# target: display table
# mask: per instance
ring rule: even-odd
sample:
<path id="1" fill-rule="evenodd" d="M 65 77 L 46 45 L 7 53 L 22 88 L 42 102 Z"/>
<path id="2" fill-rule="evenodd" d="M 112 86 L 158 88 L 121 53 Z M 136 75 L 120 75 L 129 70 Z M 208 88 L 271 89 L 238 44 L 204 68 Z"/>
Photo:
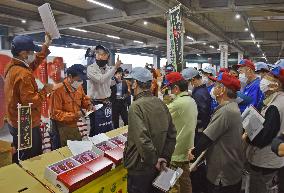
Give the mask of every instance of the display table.
<path id="1" fill-rule="evenodd" d="M 23 188 L 27 187 L 28 188 L 25 192 L 30 192 L 45 193 L 49 191 L 44 188 L 41 184 L 17 165 L 13 164 L 14 165 L 7 166 L 0 169 L 0 188 L 1 192 L 5 192 L 10 193 L 14 192 L 16 193 Z M 100 177 L 96 179 L 79 189 L 74 192 L 78 193 L 126 193 L 127 181 L 126 183 L 127 176 L 127 172 L 121 165 Z M 47 186 L 56 193 L 60 193 L 61 191 L 55 187 L 55 186 L 45 179 L 44 174 L 45 168 L 49 165 L 69 157 L 73 155 L 72 154 L 68 147 L 64 147 L 57 150 L 50 152 L 44 154 L 21 162 L 24 169 L 30 172 L 39 180 Z M 123 127 L 112 131 L 105 134 L 111 138 L 123 133 L 127 132 L 127 127 Z"/>

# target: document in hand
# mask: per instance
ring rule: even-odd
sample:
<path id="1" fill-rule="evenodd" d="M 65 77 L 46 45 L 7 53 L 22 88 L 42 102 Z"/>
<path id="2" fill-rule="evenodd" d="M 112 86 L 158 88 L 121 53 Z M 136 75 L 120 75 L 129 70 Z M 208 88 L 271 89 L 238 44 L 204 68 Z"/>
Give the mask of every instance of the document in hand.
<path id="1" fill-rule="evenodd" d="M 167 171 L 162 171 L 158 177 L 154 180 L 153 185 L 155 187 L 161 190 L 161 191 L 165 192 L 169 191 L 171 187 L 173 187 L 176 182 L 181 175 L 182 175 L 183 171 L 181 168 L 178 168 L 175 170 L 168 168 L 167 167 Z"/>
<path id="2" fill-rule="evenodd" d="M 259 133 L 263 128 L 263 124 L 265 120 L 263 116 L 252 106 L 249 107 L 249 108 L 244 111 L 242 115 L 243 122 L 243 127 L 248 135 L 249 139 L 252 141 Z"/>
<path id="3" fill-rule="evenodd" d="M 52 39 L 58 39 L 60 38 L 60 34 L 58 29 L 57 26 L 52 10 L 49 3 L 46 3 L 39 7 L 38 6 L 38 10 L 41 17 L 44 28 L 45 28 L 45 32 L 46 32 L 50 34 Z"/>

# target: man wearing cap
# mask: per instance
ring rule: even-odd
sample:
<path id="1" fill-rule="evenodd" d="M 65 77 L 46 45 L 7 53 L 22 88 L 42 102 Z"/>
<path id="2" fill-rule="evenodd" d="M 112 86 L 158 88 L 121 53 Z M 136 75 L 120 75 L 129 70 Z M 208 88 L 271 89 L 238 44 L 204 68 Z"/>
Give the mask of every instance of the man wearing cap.
<path id="1" fill-rule="evenodd" d="M 82 110 L 84 109 L 88 111 L 92 109 L 92 106 L 89 97 L 85 94 L 82 86 L 83 80 L 87 79 L 86 73 L 86 69 L 83 65 L 79 64 L 75 64 L 66 70 L 67 77 L 64 79 L 63 84 L 52 93 L 50 101 L 51 101 L 50 109 L 51 117 L 54 123 L 53 123 L 57 130 L 59 134 L 61 148 L 62 147 L 67 145 L 67 140 L 81 140 L 82 138 L 77 125 L 79 118 L 84 117 L 85 112 Z"/>
<path id="2" fill-rule="evenodd" d="M 214 67 L 210 66 L 206 66 L 208 67 L 203 68 L 200 70 L 202 73 L 202 80 L 204 84 L 206 84 L 209 94 L 210 93 L 214 86 L 214 82 L 213 81 L 209 79 L 209 77 L 216 76 L 216 72 Z M 218 104 L 216 100 L 212 99 L 211 100 L 211 113 L 217 108 Z"/>
<path id="3" fill-rule="evenodd" d="M 172 72 L 166 76 L 171 93 L 176 96 L 174 100 L 168 105 L 169 110 L 172 116 L 174 125 L 175 125 L 177 132 L 176 144 L 175 149 L 171 159 L 171 165 L 174 169 L 179 167 L 183 169 L 183 173 L 173 188 L 170 192 L 173 193 L 191 193 L 192 191 L 191 181 L 189 177 L 190 175 L 189 166 L 189 162 L 187 156 L 188 150 L 194 146 L 194 141 L 195 131 L 197 123 L 197 117 L 198 113 L 197 110 L 197 106 L 194 100 L 189 96 L 188 91 L 188 84 L 186 80 L 182 76 L 179 72 Z"/>
<path id="4" fill-rule="evenodd" d="M 270 188 L 271 188 L 277 184 L 273 181 L 278 174 L 279 180 L 279 192 L 284 192 L 284 157 L 279 157 L 271 151 L 277 152 L 274 148 L 271 150 L 271 146 L 273 139 L 280 135 L 280 134 L 284 132 L 284 122 L 283 124 L 284 116 L 284 94 L 283 90 L 284 80 L 284 69 L 278 66 L 265 76 L 260 82 L 260 88 L 265 96 L 264 105 L 261 110 L 261 114 L 265 119 L 262 130 L 251 141 L 245 133 L 244 139 L 245 138 L 249 145 L 247 149 L 247 158 L 249 163 L 250 183 L 250 193 L 264 193 L 269 192 Z"/>
<path id="5" fill-rule="evenodd" d="M 39 91 L 34 77 L 33 72 L 47 56 L 50 53 L 48 48 L 51 43 L 51 39 L 49 35 L 45 35 L 45 42 L 41 48 L 33 43 L 33 39 L 30 37 L 25 35 L 15 36 L 12 42 L 11 51 L 13 57 L 10 63 L 5 70 L 4 76 L 5 80 L 4 87 L 6 110 L 7 119 L 10 132 L 13 137 L 13 145 L 14 151 L 18 146 L 18 105 L 27 106 L 32 103 L 31 109 L 32 127 L 32 147 L 28 149 L 20 151 L 20 159 L 23 160 L 42 154 L 42 145 L 40 129 L 41 111 L 42 103 L 53 89 L 53 85 L 46 84 L 43 89 Z M 12 159 L 13 163 L 18 163 L 18 157 L 16 152 L 15 152 Z"/>
<path id="6" fill-rule="evenodd" d="M 247 99 L 240 103 L 239 102 L 239 107 L 242 113 L 248 106 L 252 105 L 259 110 L 261 109 L 262 103 L 264 97 L 262 92 L 261 91 L 259 86 L 260 84 L 260 78 L 257 77 L 255 73 L 255 66 L 253 62 L 247 59 L 245 59 L 240 61 L 240 64 L 238 64 L 239 70 L 239 79 L 243 88 L 240 94 L 250 98 L 250 100 Z"/>
<path id="7" fill-rule="evenodd" d="M 150 91 L 152 79 L 153 79 L 152 75 L 146 68 L 138 67 L 133 69 L 131 74 L 133 82 L 134 96 L 134 101 L 130 107 L 129 112 L 129 116 L 128 137 L 126 146 L 124 152 L 124 165 L 128 171 L 128 186 L 127 184 L 128 193 L 151 193 L 162 192 L 152 186 L 153 181 L 158 175 L 159 171 L 164 170 L 166 165 L 170 163 L 171 157 L 175 148 L 176 140 L 176 130 L 173 124 L 171 115 L 166 105 L 158 98 L 153 96 Z"/>
<path id="8" fill-rule="evenodd" d="M 259 62 L 255 63 L 255 70 L 256 74 L 258 77 L 258 78 L 262 79 L 264 76 L 270 72 L 269 68 L 267 64 L 263 62 Z"/>
<path id="9" fill-rule="evenodd" d="M 97 45 L 94 50 L 89 50 L 87 54 L 88 60 L 89 65 L 87 69 L 87 74 L 89 81 L 90 86 L 88 88 L 89 93 L 87 94 L 91 97 L 93 105 L 103 104 L 103 107 L 99 109 L 94 113 L 90 115 L 90 123 L 91 127 L 90 132 L 90 137 L 98 134 L 107 132 L 113 129 L 112 118 L 111 105 L 109 99 L 111 95 L 111 86 L 115 84 L 112 79 L 116 71 L 122 64 L 118 57 L 116 62 L 113 67 L 108 66 L 110 55 L 109 50 L 101 45 Z"/>
<path id="10" fill-rule="evenodd" d="M 209 193 L 239 193 L 241 189 L 242 173 L 244 163 L 242 142 L 241 138 L 242 134 L 242 123 L 241 114 L 237 104 L 234 100 L 237 96 L 237 92 L 240 88 L 240 81 L 227 73 L 221 73 L 216 80 L 215 78 L 216 83 L 213 89 L 212 98 L 216 98 L 219 105 L 215 111 L 209 124 L 200 137 L 200 139 L 193 149 L 189 150 L 189 159 L 192 160 L 197 158 L 203 151 L 207 150 L 206 155 L 207 170 L 208 190 Z"/>
<path id="11" fill-rule="evenodd" d="M 211 99 L 210 95 L 206 86 L 203 82 L 202 80 L 202 76 L 200 75 L 199 71 L 194 68 L 190 67 L 190 68 L 185 69 L 182 71 L 182 75 L 189 83 L 189 84 L 193 86 L 192 96 L 195 101 L 197 105 L 198 113 L 194 144 L 196 144 L 200 137 L 200 135 L 207 126 L 210 121 L 211 115 Z M 205 164 L 203 164 L 198 167 L 197 171 L 191 173 L 191 176 L 193 192 L 199 193 L 202 192 L 206 192 L 206 168 Z"/>
<path id="12" fill-rule="evenodd" d="M 128 98 L 130 95 L 129 89 L 127 84 L 126 80 L 123 79 L 123 70 L 120 66 L 120 68 L 118 68 L 114 76 L 115 83 L 116 84 L 111 87 L 112 95 L 111 93 L 112 112 L 112 116 L 114 129 L 120 128 L 119 127 L 119 118 L 121 117 L 123 121 L 125 126 L 128 125 L 128 113 L 127 109 L 128 103 Z"/>

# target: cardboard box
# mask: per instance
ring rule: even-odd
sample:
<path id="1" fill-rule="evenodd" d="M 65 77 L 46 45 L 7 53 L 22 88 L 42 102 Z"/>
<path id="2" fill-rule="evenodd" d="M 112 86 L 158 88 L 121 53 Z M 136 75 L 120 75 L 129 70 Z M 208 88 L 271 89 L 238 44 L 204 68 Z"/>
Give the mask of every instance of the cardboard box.
<path id="1" fill-rule="evenodd" d="M 118 146 L 122 148 L 123 150 L 125 148 L 125 144 L 127 140 L 127 138 L 126 137 L 122 135 L 119 135 L 115 137 L 110 139 L 109 141 Z"/>
<path id="2" fill-rule="evenodd" d="M 47 166 L 45 170 L 45 178 L 52 183 L 52 184 L 57 185 L 57 180 L 56 180 L 58 175 L 65 173 L 70 170 L 77 167 L 82 164 L 71 158 L 67 158 L 51 165 Z"/>
<path id="3" fill-rule="evenodd" d="M 112 161 L 102 156 L 99 156 L 99 157 L 89 162 L 82 165 L 94 173 L 94 177 L 97 178 L 108 172 L 112 169 L 113 163 Z"/>
<path id="4" fill-rule="evenodd" d="M 8 165 L 12 163 L 12 158 L 11 147 L 11 143 L 9 142 L 4 141 L 0 140 L 0 167 L 2 167 Z"/>
<path id="5" fill-rule="evenodd" d="M 98 144 L 95 145 L 95 147 L 104 152 L 112 149 L 116 148 L 117 146 L 109 141 L 106 141 L 102 142 Z"/>
<path id="6" fill-rule="evenodd" d="M 105 157 L 109 158 L 110 160 L 114 162 L 117 167 L 120 163 L 121 164 L 123 157 L 123 151 L 124 151 L 123 149 L 119 147 L 116 147 L 112 149 L 107 151 L 104 153 Z"/>
<path id="7" fill-rule="evenodd" d="M 64 193 L 67 192 L 73 192 L 78 189 L 92 181 L 95 177 L 96 177 L 94 173 L 82 165 L 79 166 L 68 171 L 58 175 L 56 179 L 60 182 L 62 182 L 57 184 L 57 187 L 61 186 L 60 188 Z"/>

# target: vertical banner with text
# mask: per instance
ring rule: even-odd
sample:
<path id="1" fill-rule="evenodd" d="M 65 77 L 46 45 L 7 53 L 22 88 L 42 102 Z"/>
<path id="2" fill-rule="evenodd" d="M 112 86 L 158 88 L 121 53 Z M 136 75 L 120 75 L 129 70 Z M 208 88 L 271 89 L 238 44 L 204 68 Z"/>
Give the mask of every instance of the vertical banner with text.
<path id="1" fill-rule="evenodd" d="M 169 10 L 169 13 L 167 21 L 167 55 L 168 65 L 173 65 L 178 71 L 182 71 L 183 55 L 183 41 L 184 41 L 182 17 L 181 9 L 180 5 Z"/>
<path id="2" fill-rule="evenodd" d="M 32 147 L 32 125 L 31 108 L 31 104 L 28 106 L 21 106 L 19 103 L 18 108 L 18 149 L 20 150 L 27 149 Z"/>
<path id="3" fill-rule="evenodd" d="M 219 45 L 220 53 L 221 53 L 220 56 L 220 68 L 228 68 L 228 45 L 224 43 L 222 43 Z"/>

